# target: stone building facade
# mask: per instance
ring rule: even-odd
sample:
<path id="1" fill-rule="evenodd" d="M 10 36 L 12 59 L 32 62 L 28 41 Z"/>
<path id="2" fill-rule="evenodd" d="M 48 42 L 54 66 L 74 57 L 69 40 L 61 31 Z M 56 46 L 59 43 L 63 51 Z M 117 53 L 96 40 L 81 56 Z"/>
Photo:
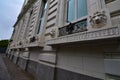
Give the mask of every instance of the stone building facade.
<path id="1" fill-rule="evenodd" d="M 119 80 L 120 78 L 120 42 L 120 0 L 25 0 L 21 12 L 18 17 L 18 19 L 15 24 L 13 34 L 10 40 L 9 45 L 7 50 L 8 56 L 14 63 L 30 73 L 38 80 Z"/>

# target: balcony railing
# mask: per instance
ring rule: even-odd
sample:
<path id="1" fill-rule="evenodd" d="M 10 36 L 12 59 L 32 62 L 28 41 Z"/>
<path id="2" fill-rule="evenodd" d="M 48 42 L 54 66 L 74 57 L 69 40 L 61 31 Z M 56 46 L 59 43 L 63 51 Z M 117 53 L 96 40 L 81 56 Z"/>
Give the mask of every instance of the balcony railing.
<path id="1" fill-rule="evenodd" d="M 63 36 L 71 34 L 80 32 L 87 31 L 87 19 L 84 19 L 84 20 L 74 23 L 68 23 L 70 24 L 61 28 L 59 28 L 59 36 Z"/>

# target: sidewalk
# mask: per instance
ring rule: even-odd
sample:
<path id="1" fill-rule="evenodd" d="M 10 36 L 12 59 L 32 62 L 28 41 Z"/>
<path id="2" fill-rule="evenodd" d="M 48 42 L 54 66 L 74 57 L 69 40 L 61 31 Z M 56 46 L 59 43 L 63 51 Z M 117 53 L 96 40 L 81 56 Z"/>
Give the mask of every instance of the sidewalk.
<path id="1" fill-rule="evenodd" d="M 34 80 L 33 76 L 28 73 L 20 68 L 12 62 L 5 56 L 2 56 L 3 59 L 6 66 L 8 70 L 9 75 L 10 73 L 11 80 Z M 0 80 L 1 80 L 1 79 L 0 78 Z M 9 79 L 8 78 L 8 80 L 9 80 Z"/>

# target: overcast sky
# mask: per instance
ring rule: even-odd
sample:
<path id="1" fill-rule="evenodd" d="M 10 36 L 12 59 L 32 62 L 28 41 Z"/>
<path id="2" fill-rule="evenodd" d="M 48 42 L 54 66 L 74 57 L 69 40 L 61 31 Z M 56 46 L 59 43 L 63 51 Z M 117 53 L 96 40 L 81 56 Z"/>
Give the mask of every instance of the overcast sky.
<path id="1" fill-rule="evenodd" d="M 17 19 L 18 14 L 19 14 L 23 4 L 24 0 L 0 0 L 0 40 L 3 39 L 10 39 L 13 29 L 13 25 L 14 25 Z"/>

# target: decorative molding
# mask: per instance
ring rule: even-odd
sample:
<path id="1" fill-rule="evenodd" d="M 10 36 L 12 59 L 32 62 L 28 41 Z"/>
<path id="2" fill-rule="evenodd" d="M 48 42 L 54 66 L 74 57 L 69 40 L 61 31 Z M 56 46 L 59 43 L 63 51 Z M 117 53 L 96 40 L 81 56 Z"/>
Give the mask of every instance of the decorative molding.
<path id="1" fill-rule="evenodd" d="M 53 39 L 47 41 L 46 44 L 50 45 L 59 44 L 73 42 L 85 41 L 90 40 L 104 39 L 107 38 L 119 37 L 120 35 L 119 28 L 117 27 L 111 27 L 113 28 L 109 28 L 101 30 L 93 31 L 89 32 L 85 32 L 73 34 L 61 37 L 60 37 Z"/>
<path id="2" fill-rule="evenodd" d="M 53 38 L 55 38 L 56 30 L 54 27 L 48 34 L 49 35 Z"/>
<path id="3" fill-rule="evenodd" d="M 36 37 L 34 36 L 32 37 L 30 37 L 30 43 L 35 42 L 36 41 Z"/>
<path id="4" fill-rule="evenodd" d="M 100 28 L 106 25 L 107 23 L 107 17 L 105 13 L 105 11 L 101 11 L 103 12 L 97 12 L 92 15 L 94 16 L 90 16 L 90 23 L 93 28 Z"/>

